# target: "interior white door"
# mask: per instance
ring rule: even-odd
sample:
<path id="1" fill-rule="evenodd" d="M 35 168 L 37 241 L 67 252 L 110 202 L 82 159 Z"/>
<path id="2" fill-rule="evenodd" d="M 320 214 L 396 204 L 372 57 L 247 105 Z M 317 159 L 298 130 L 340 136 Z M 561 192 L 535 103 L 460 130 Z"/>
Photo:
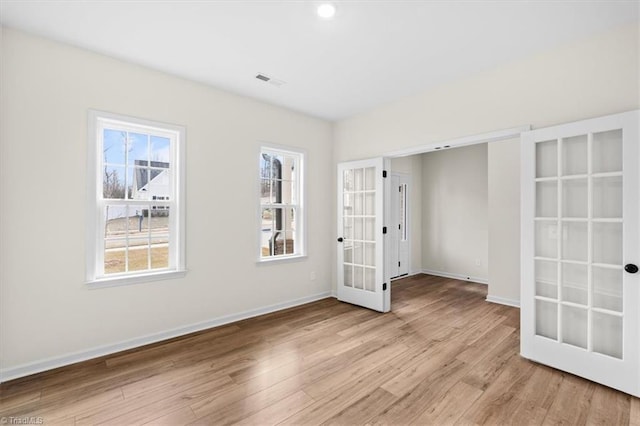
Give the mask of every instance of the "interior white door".
<path id="1" fill-rule="evenodd" d="M 399 249 L 400 235 L 400 210 L 399 212 L 400 194 L 397 189 L 400 187 L 400 177 L 398 174 L 392 173 L 390 179 L 390 205 L 389 232 L 388 239 L 389 243 L 388 264 L 389 274 L 392 280 L 400 275 L 400 265 L 401 265 Z"/>
<path id="2" fill-rule="evenodd" d="M 521 353 L 523 357 L 578 375 L 640 397 L 639 317 L 638 313 L 640 277 L 636 266 L 640 260 L 639 172 L 640 156 L 638 133 L 639 111 L 629 112 L 526 132 L 522 136 L 522 277 L 521 300 Z"/>
<path id="3" fill-rule="evenodd" d="M 391 279 L 398 278 L 409 274 L 409 236 L 408 227 L 409 215 L 408 208 L 409 204 L 408 195 L 410 175 L 403 173 L 391 173 L 390 184 L 390 204 L 389 234 L 388 238 L 389 246 L 389 259 L 388 266 Z"/>
<path id="4" fill-rule="evenodd" d="M 409 210 L 410 204 L 409 197 L 410 175 L 400 175 L 399 189 L 398 212 L 399 225 L 398 229 L 399 233 L 398 242 L 398 246 L 399 276 L 404 276 L 409 274 L 410 268 L 410 262 L 409 258 L 410 254 L 410 235 Z"/>
<path id="5" fill-rule="evenodd" d="M 386 171 L 384 171 L 385 160 L 381 158 L 342 163 L 338 165 L 337 259 L 338 267 L 337 295 L 339 300 L 369 308 L 383 313 L 390 309 L 390 287 L 386 278 L 384 229 L 385 207 L 384 199 L 385 193 Z"/>

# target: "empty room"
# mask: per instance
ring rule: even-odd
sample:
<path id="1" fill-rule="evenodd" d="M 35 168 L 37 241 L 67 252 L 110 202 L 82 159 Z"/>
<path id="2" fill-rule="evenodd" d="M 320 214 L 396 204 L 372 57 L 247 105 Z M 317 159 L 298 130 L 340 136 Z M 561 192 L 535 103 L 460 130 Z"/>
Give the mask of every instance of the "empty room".
<path id="1" fill-rule="evenodd" d="M 0 0 L 0 424 L 216 424 L 468 425 L 589 424 L 630 425 L 640 424 L 640 5 L 635 1 L 451 1 L 379 0 L 122 1 Z"/>

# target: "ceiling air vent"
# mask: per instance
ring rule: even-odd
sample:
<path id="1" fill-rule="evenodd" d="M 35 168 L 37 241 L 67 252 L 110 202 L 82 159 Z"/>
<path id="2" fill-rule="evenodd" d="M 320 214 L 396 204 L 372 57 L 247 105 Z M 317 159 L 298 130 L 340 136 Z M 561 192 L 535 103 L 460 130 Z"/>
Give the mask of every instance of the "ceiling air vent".
<path id="1" fill-rule="evenodd" d="M 279 87 L 286 83 L 285 82 L 268 76 L 262 73 L 258 73 L 255 77 L 257 79 L 268 83 L 277 87 Z"/>

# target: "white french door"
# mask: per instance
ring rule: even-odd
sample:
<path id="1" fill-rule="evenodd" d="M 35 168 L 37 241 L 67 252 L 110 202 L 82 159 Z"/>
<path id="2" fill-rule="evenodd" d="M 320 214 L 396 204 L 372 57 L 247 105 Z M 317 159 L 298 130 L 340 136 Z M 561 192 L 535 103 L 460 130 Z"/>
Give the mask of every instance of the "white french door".
<path id="1" fill-rule="evenodd" d="M 337 254 L 338 272 L 337 295 L 339 300 L 369 308 L 384 313 L 390 309 L 390 290 L 384 266 L 385 253 L 384 228 L 385 207 L 384 198 L 386 181 L 384 167 L 386 161 L 382 158 L 340 163 L 338 167 L 338 175 Z"/>
<path id="2" fill-rule="evenodd" d="M 640 397 L 639 343 L 640 275 L 636 266 L 640 260 L 640 175 L 637 170 L 640 163 L 638 111 L 629 112 L 526 132 L 522 134 L 522 273 L 521 306 L 521 353 L 523 357 L 578 375 Z"/>

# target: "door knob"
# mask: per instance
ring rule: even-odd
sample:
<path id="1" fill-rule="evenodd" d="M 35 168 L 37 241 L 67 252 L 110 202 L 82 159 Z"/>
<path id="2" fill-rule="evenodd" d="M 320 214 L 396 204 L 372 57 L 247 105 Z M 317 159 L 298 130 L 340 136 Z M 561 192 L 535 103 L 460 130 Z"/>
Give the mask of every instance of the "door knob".
<path id="1" fill-rule="evenodd" d="M 626 272 L 633 274 L 637 273 L 639 269 L 637 265 L 633 264 L 626 264 L 624 268 Z"/>
<path id="2" fill-rule="evenodd" d="M 341 237 L 340 237 L 336 240 L 339 242 L 343 242 L 343 238 Z"/>

